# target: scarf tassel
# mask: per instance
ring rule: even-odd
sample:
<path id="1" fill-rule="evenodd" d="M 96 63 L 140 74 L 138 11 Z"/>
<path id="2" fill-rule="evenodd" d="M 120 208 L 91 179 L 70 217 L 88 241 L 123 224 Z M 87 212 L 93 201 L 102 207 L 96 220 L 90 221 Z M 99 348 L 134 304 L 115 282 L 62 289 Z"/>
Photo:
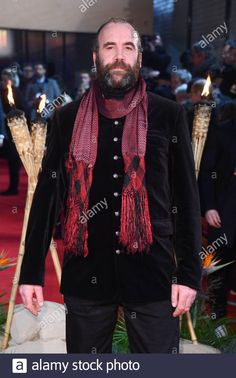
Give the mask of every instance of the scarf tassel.
<path id="1" fill-rule="evenodd" d="M 84 165 L 81 161 L 77 163 L 70 158 L 66 161 L 66 167 L 70 175 L 70 181 L 69 192 L 67 200 L 67 213 L 65 219 L 65 231 L 63 239 L 64 243 L 65 251 L 68 253 L 72 253 L 75 255 L 82 256 L 86 257 L 89 253 L 88 248 L 88 233 L 87 222 L 82 223 L 81 218 L 81 214 L 86 213 L 88 209 L 88 194 L 84 202 L 78 197 L 78 185 L 81 186 L 81 179 L 84 175 Z"/>
<path id="2" fill-rule="evenodd" d="M 120 243 L 128 250 L 126 251 L 133 254 L 138 251 L 140 252 L 144 251 L 148 252 L 151 244 L 153 242 L 151 226 L 148 203 L 147 193 L 145 188 L 143 188 L 139 191 L 129 190 L 124 190 L 122 197 L 121 220 L 121 224 L 119 238 Z"/>

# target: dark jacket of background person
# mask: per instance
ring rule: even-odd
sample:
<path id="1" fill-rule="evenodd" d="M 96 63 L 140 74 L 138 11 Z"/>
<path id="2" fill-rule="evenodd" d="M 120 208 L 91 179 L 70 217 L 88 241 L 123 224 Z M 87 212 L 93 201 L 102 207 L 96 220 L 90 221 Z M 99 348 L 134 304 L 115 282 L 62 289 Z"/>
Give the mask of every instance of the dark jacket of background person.
<path id="1" fill-rule="evenodd" d="M 220 87 L 221 92 L 225 95 L 230 97 L 231 98 L 235 99 L 236 97 L 236 65 L 228 65 L 223 69 L 222 76 L 222 81 Z"/>
<path id="2" fill-rule="evenodd" d="M 31 109 L 31 119 L 34 118 L 34 117 L 36 113 L 36 109 L 34 109 L 34 102 L 38 96 L 42 95 L 40 94 L 45 94 L 47 98 L 47 103 L 52 103 L 55 99 L 61 95 L 61 92 L 56 80 L 52 79 L 46 78 L 44 82 L 40 83 L 35 80 L 32 81 L 28 86 L 26 90 L 26 100 L 30 109 Z"/>
<path id="3" fill-rule="evenodd" d="M 220 118 L 220 125 L 214 128 L 208 137 L 203 156 L 199 178 L 200 196 L 201 200 L 202 214 L 204 216 L 208 210 L 216 210 L 220 217 L 221 223 L 219 228 L 208 225 L 208 244 L 214 246 L 214 260 L 218 261 L 218 265 L 230 264 L 213 273 L 208 276 L 208 290 L 210 307 L 215 319 L 219 319 L 227 315 L 227 300 L 229 291 L 236 288 L 236 282 L 235 275 L 236 263 L 232 264 L 236 257 L 236 174 L 236 148 L 236 108 L 234 104 L 227 104 L 221 109 Z M 224 238 L 224 243 L 218 244 L 220 237 Z M 233 111 L 231 115 L 226 113 L 231 109 Z M 227 117 L 222 118 L 223 111 Z"/>
<path id="4" fill-rule="evenodd" d="M 215 69 L 218 68 L 217 62 L 215 57 L 208 57 L 202 64 L 202 65 L 196 68 L 193 67 L 192 69 L 192 73 L 193 77 L 199 77 L 206 78 L 208 74 L 210 71 Z"/>
<path id="5" fill-rule="evenodd" d="M 148 67 L 161 72 L 165 72 L 169 65 L 171 61 L 171 57 L 166 52 L 164 47 L 160 45 L 155 45 L 155 44 L 151 39 L 149 42 L 148 38 L 144 38 L 143 41 L 143 56 L 142 60 L 143 64 L 143 67 Z"/>
<path id="6" fill-rule="evenodd" d="M 203 155 L 199 178 L 199 182 L 201 205 L 202 215 L 204 216 L 207 211 L 211 209 L 216 209 L 220 215 L 222 227 L 218 229 L 214 228 L 215 237 L 217 238 L 217 234 L 222 235 L 226 233 L 229 246 L 233 244 L 236 233 L 236 176 L 233 174 L 236 169 L 236 112 L 234 109 L 234 115 L 230 119 L 222 120 L 219 125 L 211 129 L 211 133 L 209 134 Z M 231 104 L 229 105 L 225 105 L 224 108 L 230 108 Z M 234 104 L 231 106 L 236 108 Z"/>
<path id="7" fill-rule="evenodd" d="M 4 135 L 2 136 L 6 137 L 6 130 L 4 118 L 3 108 L 1 98 L 0 96 L 0 135 Z"/>
<path id="8" fill-rule="evenodd" d="M 8 163 L 9 171 L 9 186 L 5 192 L 1 192 L 1 195 L 7 192 L 11 192 L 11 194 L 17 194 L 18 189 L 19 185 L 19 172 L 21 164 L 21 161 L 15 145 L 13 141 L 11 133 L 9 128 L 7 124 L 6 115 L 11 111 L 11 107 L 7 98 L 8 92 L 7 88 L 0 88 L 0 94 L 1 96 L 4 115 L 5 131 L 5 136 L 2 149 L 1 147 L 1 156 L 7 159 Z M 18 88 L 12 87 L 13 95 L 15 103 L 16 108 L 21 110 L 25 112 L 26 107 L 24 101 L 23 97 L 20 92 Z"/>
<path id="9" fill-rule="evenodd" d="M 210 45 L 203 47 L 202 47 L 200 42 L 198 42 L 193 45 L 192 50 L 192 73 L 193 77 L 199 77 L 206 78 L 209 72 L 216 69 L 218 66 L 216 56 L 215 56 L 213 47 Z"/>
<path id="10" fill-rule="evenodd" d="M 172 278 L 178 283 L 199 290 L 201 273 L 199 254 L 201 247 L 200 207 L 194 168 L 194 163 L 188 129 L 184 111 L 178 104 L 148 92 L 148 126 L 146 156 L 146 180 L 154 242 L 149 253 L 126 254 L 118 243 L 115 232 L 119 227 L 119 218 L 115 212 L 121 207 L 121 196 L 114 196 L 114 192 L 122 189 L 123 181 L 123 158 L 114 160 L 114 155 L 120 155 L 122 130 L 125 117 L 116 120 L 108 119 L 100 115 L 99 120 L 98 154 L 93 173 L 93 182 L 91 190 L 89 209 L 106 197 L 109 208 L 100 212 L 88 221 L 89 241 L 88 239 L 89 254 L 86 258 L 64 254 L 62 278 L 60 292 L 88 299 L 109 299 L 119 294 L 123 300 L 133 302 L 170 299 Z M 55 113 L 49 138 L 47 152 L 43 162 L 43 167 L 34 196 L 26 238 L 25 251 L 19 284 L 29 284 L 44 285 L 45 260 L 55 223 L 61 208 L 65 208 L 69 179 L 65 170 L 65 159 L 67 158 L 75 119 L 78 110 L 79 100 L 69 104 Z M 93 276 L 97 277 L 97 284 L 90 284 Z M 114 143 L 114 135 L 119 135 L 119 140 Z M 175 247 L 173 251 L 173 238 Z M 115 180 L 114 173 L 118 176 Z M 116 250 L 120 249 L 119 255 Z"/>

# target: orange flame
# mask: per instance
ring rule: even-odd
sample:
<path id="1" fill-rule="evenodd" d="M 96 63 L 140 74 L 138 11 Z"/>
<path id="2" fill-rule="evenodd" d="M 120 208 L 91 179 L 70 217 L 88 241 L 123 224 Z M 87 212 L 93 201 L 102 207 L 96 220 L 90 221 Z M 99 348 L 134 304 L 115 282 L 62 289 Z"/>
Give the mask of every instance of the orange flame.
<path id="1" fill-rule="evenodd" d="M 202 92 L 201 95 L 203 97 L 208 97 L 210 93 L 211 79 L 209 74 L 208 76 Z"/>
<path id="2" fill-rule="evenodd" d="M 12 86 L 11 87 L 10 81 L 7 85 L 8 93 L 7 97 L 10 105 L 12 106 L 16 104 L 15 103 L 13 95 Z"/>
<path id="3" fill-rule="evenodd" d="M 40 96 L 41 100 L 39 104 L 39 106 L 37 112 L 40 113 L 42 112 L 45 106 L 46 102 L 46 95 L 44 94 Z"/>

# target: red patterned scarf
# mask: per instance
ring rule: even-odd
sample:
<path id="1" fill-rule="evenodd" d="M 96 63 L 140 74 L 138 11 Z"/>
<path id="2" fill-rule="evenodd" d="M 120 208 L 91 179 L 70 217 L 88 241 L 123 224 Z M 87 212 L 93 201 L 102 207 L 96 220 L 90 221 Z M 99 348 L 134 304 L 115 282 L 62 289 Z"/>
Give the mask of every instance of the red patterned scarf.
<path id="1" fill-rule="evenodd" d="M 87 243 L 88 239 L 88 233 L 87 222 L 81 223 L 81 216 L 88 211 L 90 189 L 92 184 L 93 170 L 96 161 L 98 140 L 98 112 L 110 119 L 116 119 L 126 116 L 124 126 L 122 138 L 122 154 L 124 162 L 124 180 L 122 192 L 122 202 L 120 222 L 119 242 L 124 246 L 127 253 L 148 252 L 149 248 L 153 241 L 152 235 L 147 192 L 145 182 L 145 160 L 147 125 L 147 101 L 146 85 L 142 77 L 135 88 L 127 92 L 123 99 L 105 99 L 97 82 L 95 82 L 87 94 L 82 98 L 75 121 L 68 159 L 65 164 L 70 176 L 70 181 L 67 202 L 67 212 L 65 222 L 65 230 L 64 239 L 65 251 L 73 254 L 87 256 L 89 252 Z"/>

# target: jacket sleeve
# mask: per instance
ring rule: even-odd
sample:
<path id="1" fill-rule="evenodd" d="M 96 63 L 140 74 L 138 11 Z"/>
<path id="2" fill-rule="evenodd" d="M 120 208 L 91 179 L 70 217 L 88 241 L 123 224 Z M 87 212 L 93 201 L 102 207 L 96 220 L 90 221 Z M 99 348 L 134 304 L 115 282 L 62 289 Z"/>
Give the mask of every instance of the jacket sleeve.
<path id="1" fill-rule="evenodd" d="M 218 146 L 217 129 L 211 131 L 208 135 L 205 147 L 203 153 L 202 161 L 201 163 L 198 184 L 199 182 L 199 187 L 201 206 L 202 216 L 204 217 L 206 212 L 211 209 L 217 209 L 216 191 L 217 177 L 218 177 L 217 173 L 217 169 L 218 151 L 219 151 Z"/>
<path id="2" fill-rule="evenodd" d="M 201 220 L 199 194 L 195 173 L 195 168 L 193 154 L 186 116 L 184 109 L 180 108 L 176 121 L 175 130 L 172 141 L 173 154 L 172 159 L 172 193 L 173 205 L 172 209 L 174 225 L 174 247 L 177 267 L 174 282 L 199 290 L 201 279 L 201 266 L 199 254 L 201 250 Z"/>
<path id="3" fill-rule="evenodd" d="M 60 148 L 61 144 L 59 130 L 58 112 L 55 112 L 50 129 L 47 145 L 47 149 L 42 162 L 42 169 L 39 175 L 38 180 L 31 207 L 25 242 L 25 250 L 20 273 L 19 284 L 31 284 L 44 286 L 44 282 L 45 260 L 51 240 L 54 226 L 56 222 L 61 206 L 61 195 L 63 195 L 64 188 L 61 178 L 63 163 L 63 155 Z"/>
<path id="4" fill-rule="evenodd" d="M 56 80 L 53 80 L 54 97 L 54 99 L 55 99 L 61 95 L 60 87 L 59 86 Z"/>

